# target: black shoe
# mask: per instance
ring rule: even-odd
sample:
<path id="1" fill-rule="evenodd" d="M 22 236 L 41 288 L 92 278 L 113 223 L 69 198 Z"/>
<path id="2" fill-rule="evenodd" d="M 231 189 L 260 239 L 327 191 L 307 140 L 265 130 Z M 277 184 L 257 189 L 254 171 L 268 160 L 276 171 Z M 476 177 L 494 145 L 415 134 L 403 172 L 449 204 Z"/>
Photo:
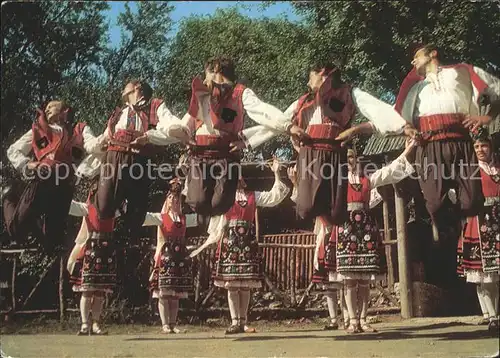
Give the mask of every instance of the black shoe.
<path id="1" fill-rule="evenodd" d="M 322 329 L 327 330 L 338 330 L 339 328 L 339 326 L 336 322 L 335 324 L 331 323 L 327 325 Z"/>
<path id="2" fill-rule="evenodd" d="M 242 327 L 238 325 L 231 325 L 225 332 L 225 334 L 229 334 L 227 335 L 234 334 L 243 333 Z"/>

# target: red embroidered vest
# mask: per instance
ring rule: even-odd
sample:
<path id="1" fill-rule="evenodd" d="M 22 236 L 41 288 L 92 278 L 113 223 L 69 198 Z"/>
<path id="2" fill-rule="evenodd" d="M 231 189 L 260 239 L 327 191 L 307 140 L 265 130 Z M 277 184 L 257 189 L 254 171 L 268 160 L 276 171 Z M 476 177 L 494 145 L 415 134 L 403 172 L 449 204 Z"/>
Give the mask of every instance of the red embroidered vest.
<path id="1" fill-rule="evenodd" d="M 56 162 L 70 164 L 73 162 L 73 150 L 83 152 L 83 133 L 86 123 L 78 123 L 71 129 L 66 125 L 62 125 L 62 131 L 54 131 L 49 125 L 47 121 L 44 113 L 39 111 L 39 115 L 32 127 L 33 138 L 32 143 L 33 152 L 37 160 L 53 166 Z M 72 133 L 67 131 L 72 129 Z"/>
<path id="2" fill-rule="evenodd" d="M 500 197 L 500 175 L 491 176 L 486 173 L 480 168 L 481 177 L 482 189 L 484 197 Z M 500 173 L 500 165 L 494 165 Z"/>
<path id="3" fill-rule="evenodd" d="M 347 200 L 348 203 L 362 203 L 369 204 L 370 200 L 370 196 L 371 190 L 369 180 L 367 177 L 361 175 L 359 184 L 354 184 L 348 183 Z"/>
<path id="4" fill-rule="evenodd" d="M 236 84 L 232 91 L 223 95 L 217 86 L 213 88 L 212 92 L 204 85 L 200 77 L 195 77 L 192 82 L 192 92 L 190 104 L 188 112 L 192 117 L 196 119 L 196 129 L 202 126 L 203 122 L 199 117 L 200 106 L 199 96 L 211 95 L 209 112 L 213 127 L 222 132 L 220 136 L 228 135 L 234 138 L 244 127 L 244 110 L 242 98 L 243 93 L 246 88 L 243 84 Z"/>
<path id="5" fill-rule="evenodd" d="M 88 228 L 89 232 L 100 232 L 111 233 L 114 231 L 115 219 L 113 218 L 103 220 L 99 219 L 97 208 L 91 204 L 90 200 L 87 201 L 88 210 L 88 214 L 86 218 Z"/>
<path id="6" fill-rule="evenodd" d="M 332 86 L 331 77 L 328 77 L 314 97 L 310 94 L 303 95 L 299 100 L 297 106 L 294 116 L 294 123 L 306 130 L 312 138 L 323 139 L 333 139 L 342 131 L 348 128 L 356 110 L 352 97 L 352 86 L 345 84 L 341 84 L 337 89 Z M 317 124 L 309 125 L 305 114 L 314 110 L 315 106 L 320 106 L 322 110 L 322 124 Z"/>
<path id="7" fill-rule="evenodd" d="M 186 229 L 186 220 L 184 215 L 180 215 L 180 222 L 174 222 L 168 213 L 161 213 L 162 220 L 162 224 L 161 229 L 166 240 L 170 237 L 185 237 Z"/>
<path id="8" fill-rule="evenodd" d="M 236 201 L 231 208 L 225 215 L 228 220 L 240 220 L 249 222 L 253 222 L 255 218 L 256 201 L 255 200 L 255 192 L 246 192 L 247 198 L 247 202 L 240 202 Z"/>
<path id="9" fill-rule="evenodd" d="M 115 127 L 119 120 L 123 112 L 128 107 L 120 108 L 116 108 L 114 112 L 108 120 L 108 128 L 112 137 L 110 141 L 111 143 L 108 147 L 108 151 L 130 151 L 128 144 L 144 134 L 147 130 L 156 128 L 159 121 L 158 114 L 158 108 L 163 104 L 163 100 L 156 98 L 152 98 L 148 106 L 137 112 L 142 122 L 142 128 L 139 130 L 135 129 L 135 117 L 134 120 L 134 128 L 120 129 L 115 131 Z M 156 146 L 149 143 L 139 148 L 138 146 L 139 154 L 146 155 L 153 155 L 156 151 Z M 131 111 L 130 107 L 127 111 Z"/>

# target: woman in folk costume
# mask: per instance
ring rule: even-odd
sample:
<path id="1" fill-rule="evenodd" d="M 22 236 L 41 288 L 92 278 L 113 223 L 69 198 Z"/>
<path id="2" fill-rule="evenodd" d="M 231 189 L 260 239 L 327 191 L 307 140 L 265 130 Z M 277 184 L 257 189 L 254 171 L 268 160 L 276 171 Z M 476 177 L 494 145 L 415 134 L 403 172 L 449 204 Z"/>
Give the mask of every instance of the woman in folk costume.
<path id="1" fill-rule="evenodd" d="M 234 204 L 223 217 L 221 225 L 215 229 L 209 231 L 209 237 L 205 243 L 192 253 L 191 257 L 195 256 L 205 248 L 214 243 L 218 243 L 216 258 L 214 278 L 214 285 L 228 290 L 228 303 L 232 322 L 230 327 L 226 330 L 226 334 L 249 333 L 256 331 L 247 326 L 247 315 L 250 298 L 250 289 L 255 288 L 260 288 L 262 284 L 261 259 L 258 250 L 258 243 L 256 237 L 254 223 L 256 207 L 272 207 L 277 205 L 289 194 L 289 189 L 281 180 L 279 176 L 279 162 L 275 159 L 270 167 L 275 175 L 275 181 L 271 191 L 259 192 L 247 191 L 245 182 L 240 176 Z"/>
<path id="2" fill-rule="evenodd" d="M 70 280 L 73 284 L 73 291 L 82 293 L 80 304 L 82 323 L 78 335 L 85 335 L 89 334 L 100 335 L 108 333 L 101 330 L 99 322 L 106 294 L 112 292 L 117 283 L 116 266 L 116 250 L 112 237 L 115 225 L 115 219 L 125 211 L 125 205 L 115 213 L 115 218 L 108 219 L 99 219 L 97 210 L 91 202 L 92 198 L 97 192 L 98 180 L 96 180 L 90 189 L 87 203 L 72 201 L 69 213 L 70 215 L 83 217 L 82 223 L 79 232 L 75 241 L 75 245 L 68 259 L 67 268 L 70 274 Z M 92 313 L 93 324 L 90 330 L 89 321 L 90 313 Z"/>
<path id="3" fill-rule="evenodd" d="M 188 297 L 188 292 L 192 290 L 193 283 L 191 259 L 188 254 L 186 246 L 186 216 L 182 214 L 181 205 L 181 184 L 178 179 L 174 179 L 170 182 L 171 186 L 160 213 L 148 213 L 146 217 L 145 226 L 158 225 L 156 251 L 154 257 L 154 265 L 150 280 L 150 285 L 153 297 L 158 299 L 158 307 L 162 325 L 162 333 L 181 333 L 175 326 L 179 308 L 179 299 Z"/>
<path id="4" fill-rule="evenodd" d="M 344 296 L 349 316 L 349 324 L 346 329 L 348 333 L 358 333 L 364 331 L 376 332 L 366 321 L 369 297 L 369 280 L 375 280 L 380 271 L 381 250 L 382 246 L 377 228 L 373 219 L 368 212 L 372 190 L 379 186 L 396 183 L 413 173 L 413 168 L 406 158 L 414 148 L 414 140 L 407 140 L 405 151 L 395 160 L 391 164 L 376 171 L 370 175 L 362 175 L 358 167 L 355 153 L 352 149 L 348 149 L 348 163 L 349 167 L 347 195 L 348 209 L 348 219 L 341 225 L 334 225 L 327 243 L 323 238 L 328 237 L 321 229 L 326 226 L 317 223 L 315 229 L 319 239 L 316 244 L 314 266 L 316 270 L 320 269 L 319 262 L 324 259 L 324 267 L 328 269 L 329 282 L 344 282 Z"/>
<path id="5" fill-rule="evenodd" d="M 463 238 L 459 243 L 458 251 L 459 261 L 458 271 L 469 282 L 477 284 L 477 293 L 482 312 L 487 314 L 490 331 L 498 330 L 498 307 L 500 263 L 500 163 L 493 161 L 491 141 L 484 135 L 478 137 L 474 143 L 474 150 L 478 159 L 483 194 L 485 198 L 484 207 L 479 215 L 467 218 L 467 223 L 463 232 Z"/>

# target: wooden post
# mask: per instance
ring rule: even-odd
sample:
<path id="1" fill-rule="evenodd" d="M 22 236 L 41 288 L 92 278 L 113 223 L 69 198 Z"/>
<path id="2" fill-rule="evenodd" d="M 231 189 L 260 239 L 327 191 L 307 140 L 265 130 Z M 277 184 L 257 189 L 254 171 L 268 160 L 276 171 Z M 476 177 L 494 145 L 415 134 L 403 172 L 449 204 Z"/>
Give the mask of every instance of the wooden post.
<path id="1" fill-rule="evenodd" d="M 200 301 L 201 283 L 201 274 L 202 268 L 201 261 L 199 265 L 198 264 L 198 269 L 195 278 L 195 310 L 197 311 L 199 308 Z"/>
<path id="2" fill-rule="evenodd" d="M 390 292 L 393 292 L 395 279 L 394 274 L 394 269 L 392 259 L 392 245 L 385 244 L 385 251 L 387 264 L 388 274 L 388 287 Z M 388 241 L 392 240 L 392 233 L 390 225 L 389 216 L 389 207 L 388 202 L 384 200 L 383 203 L 383 214 L 384 236 L 384 241 Z"/>
<path id="3" fill-rule="evenodd" d="M 65 310 L 64 289 L 64 258 L 62 255 L 60 259 L 59 281 L 59 296 L 60 316 L 60 323 L 63 323 L 65 318 Z"/>
<path id="4" fill-rule="evenodd" d="M 289 278 L 292 278 L 289 280 L 290 284 L 291 304 L 294 308 L 296 305 L 296 297 L 295 286 L 293 278 L 294 278 L 293 271 L 295 269 L 296 261 L 296 250 L 297 249 L 293 248 L 290 251 L 291 259 L 291 263 L 288 265 L 290 272 Z"/>
<path id="5" fill-rule="evenodd" d="M 406 216 L 404 203 L 404 199 L 398 194 L 397 190 L 394 190 L 395 194 L 395 202 L 396 220 L 397 234 L 398 256 L 399 280 L 399 286 L 401 301 L 401 314 L 402 318 L 410 318 L 413 316 L 412 307 L 412 286 L 410 272 L 410 262 L 408 250 L 408 243 L 406 221 Z"/>
<path id="6" fill-rule="evenodd" d="M 11 286 L 12 302 L 12 314 L 15 314 L 16 308 L 16 302 L 15 289 L 15 285 L 17 266 L 17 262 L 18 258 L 17 255 L 14 255 L 13 261 L 12 280 Z"/>
<path id="7" fill-rule="evenodd" d="M 255 229 L 257 242 L 261 243 L 260 242 L 260 230 L 259 213 L 258 209 L 256 206 L 255 213 Z"/>

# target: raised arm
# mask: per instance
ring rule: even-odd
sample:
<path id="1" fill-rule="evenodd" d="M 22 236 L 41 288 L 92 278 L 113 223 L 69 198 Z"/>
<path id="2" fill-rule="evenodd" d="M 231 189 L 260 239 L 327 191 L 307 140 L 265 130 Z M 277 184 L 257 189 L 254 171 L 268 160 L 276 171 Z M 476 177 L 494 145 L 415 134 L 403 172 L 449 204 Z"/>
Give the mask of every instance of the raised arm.
<path id="1" fill-rule="evenodd" d="M 379 169 L 369 176 L 370 184 L 371 189 L 381 186 L 398 183 L 398 182 L 411 175 L 414 171 L 412 164 L 408 161 L 407 156 L 414 150 L 415 146 L 415 140 L 407 140 L 405 151 L 396 159 L 391 163 L 383 168 Z"/>
<path id="2" fill-rule="evenodd" d="M 271 168 L 275 175 L 275 181 L 273 186 L 271 190 L 262 192 L 256 192 L 256 205 L 263 207 L 273 207 L 277 205 L 283 201 L 286 197 L 290 191 L 290 190 L 281 180 L 279 176 L 279 169 L 280 165 L 278 161 L 275 159 L 272 164 Z"/>

